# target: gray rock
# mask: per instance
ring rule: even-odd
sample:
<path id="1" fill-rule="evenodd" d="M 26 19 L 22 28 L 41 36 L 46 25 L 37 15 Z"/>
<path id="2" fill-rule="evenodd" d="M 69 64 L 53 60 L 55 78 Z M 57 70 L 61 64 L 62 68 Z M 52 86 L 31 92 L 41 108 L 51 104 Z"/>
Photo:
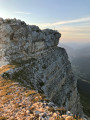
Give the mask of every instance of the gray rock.
<path id="1" fill-rule="evenodd" d="M 34 111 L 34 116 L 38 118 L 39 118 L 40 111 Z"/>
<path id="2" fill-rule="evenodd" d="M 55 104 L 53 102 L 49 102 L 48 105 L 50 107 L 55 107 Z"/>
<path id="3" fill-rule="evenodd" d="M 40 92 L 44 92 L 47 98 L 48 98 L 54 103 L 58 106 L 62 107 L 62 106 L 66 108 L 66 110 L 71 110 L 72 114 L 80 113 L 81 110 L 77 88 L 77 81 L 74 77 L 73 73 L 72 72 L 71 65 L 68 59 L 68 56 L 65 50 L 65 49 L 57 47 L 60 36 L 61 38 L 61 34 L 57 31 L 49 29 L 41 30 L 37 26 L 31 25 L 26 25 L 26 23 L 22 21 L 14 19 L 5 19 L 7 20 L 0 19 L 0 47 L 2 50 L 0 54 L 1 54 L 0 60 L 4 58 L 10 63 L 16 64 L 18 66 L 12 71 L 8 71 L 8 74 L 12 74 L 9 76 L 13 79 L 16 79 L 24 84 L 33 88 L 39 91 Z"/>
<path id="4" fill-rule="evenodd" d="M 3 18 L 0 17 L 0 24 L 3 24 Z"/>

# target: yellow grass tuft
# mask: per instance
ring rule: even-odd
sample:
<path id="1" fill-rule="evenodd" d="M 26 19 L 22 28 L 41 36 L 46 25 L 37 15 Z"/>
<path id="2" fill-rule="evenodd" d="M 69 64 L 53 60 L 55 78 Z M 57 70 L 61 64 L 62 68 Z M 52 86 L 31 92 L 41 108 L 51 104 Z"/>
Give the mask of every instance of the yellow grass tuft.
<path id="1" fill-rule="evenodd" d="M 13 99 L 13 95 L 8 95 L 4 96 L 4 97 L 2 101 L 3 104 L 8 102 L 9 100 Z"/>
<path id="2" fill-rule="evenodd" d="M 1 91 L 0 92 L 0 97 L 5 96 L 7 93 L 6 89 Z"/>
<path id="3" fill-rule="evenodd" d="M 28 96 L 36 94 L 37 92 L 33 90 L 28 90 L 30 91 L 26 91 L 25 96 L 28 97 Z"/>
<path id="4" fill-rule="evenodd" d="M 4 117 L 0 117 L 0 120 L 6 120 L 8 118 Z"/>
<path id="5" fill-rule="evenodd" d="M 7 66 L 0 67 L 0 74 L 1 74 L 7 71 L 12 68 L 12 69 L 15 68 L 15 65 L 5 65 Z"/>

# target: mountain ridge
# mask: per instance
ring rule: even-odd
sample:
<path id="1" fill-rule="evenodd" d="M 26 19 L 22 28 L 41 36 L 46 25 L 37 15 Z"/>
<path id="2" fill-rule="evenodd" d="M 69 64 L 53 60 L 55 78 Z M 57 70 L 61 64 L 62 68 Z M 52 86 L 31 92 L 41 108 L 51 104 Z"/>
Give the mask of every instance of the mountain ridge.
<path id="1" fill-rule="evenodd" d="M 26 23 L 22 21 L 14 19 L 0 19 L 0 42 L 2 49 L 1 53 L 0 51 L 1 56 L 0 58 L 3 59 L 10 64 L 16 65 L 17 67 L 8 71 L 4 73 L 3 77 L 4 77 L 22 82 L 25 85 L 33 87 L 34 89 L 39 91 L 40 92 L 44 92 L 47 97 L 48 98 L 56 104 L 56 105 L 65 107 L 66 110 L 70 110 L 73 114 L 77 114 L 78 115 L 82 114 L 81 106 L 79 100 L 79 95 L 77 89 L 77 81 L 74 76 L 72 70 L 71 65 L 68 59 L 68 56 L 64 48 L 57 47 L 61 34 L 57 31 L 49 29 L 41 30 L 40 31 L 39 27 L 35 26 L 26 25 Z"/>

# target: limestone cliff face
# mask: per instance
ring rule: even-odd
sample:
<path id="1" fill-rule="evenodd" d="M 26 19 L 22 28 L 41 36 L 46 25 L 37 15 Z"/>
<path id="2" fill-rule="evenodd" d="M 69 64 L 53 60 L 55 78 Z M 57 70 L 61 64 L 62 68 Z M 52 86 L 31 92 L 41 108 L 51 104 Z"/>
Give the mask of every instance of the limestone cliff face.
<path id="1" fill-rule="evenodd" d="M 9 71 L 10 77 L 13 79 L 20 81 L 26 85 L 32 87 L 37 90 L 41 92 L 44 92 L 49 99 L 53 101 L 56 105 L 65 107 L 67 110 L 71 110 L 72 113 L 80 113 L 79 104 L 79 99 L 77 89 L 77 81 L 74 77 L 72 71 L 70 62 L 68 61 L 68 57 L 66 52 L 64 48 L 57 47 L 61 34 L 58 32 L 50 29 L 40 30 L 39 27 L 32 25 L 33 26 L 27 25 L 23 22 L 19 20 L 13 19 L 5 19 L 7 20 L 0 19 L 0 59 L 2 59 L 9 63 L 17 64 L 17 68 L 14 69 Z"/>

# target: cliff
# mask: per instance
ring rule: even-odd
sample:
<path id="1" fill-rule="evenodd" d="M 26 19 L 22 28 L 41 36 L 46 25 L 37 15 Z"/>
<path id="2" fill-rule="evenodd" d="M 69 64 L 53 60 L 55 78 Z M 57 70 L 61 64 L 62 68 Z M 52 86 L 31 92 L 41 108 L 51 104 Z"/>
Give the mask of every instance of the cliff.
<path id="1" fill-rule="evenodd" d="M 40 30 L 39 27 L 32 25 L 26 25 L 26 23 L 22 21 L 14 19 L 5 19 L 5 20 L 1 18 L 0 21 L 0 60 L 4 60 L 4 64 L 14 64 L 18 67 L 11 69 L 2 76 L 7 77 L 20 82 L 28 87 L 32 88 L 39 91 L 39 92 L 44 93 L 47 97 L 49 99 L 55 103 L 57 105 L 61 107 L 62 106 L 66 108 L 66 110 L 70 110 L 73 114 L 77 114 L 81 113 L 81 110 L 79 102 L 79 97 L 77 89 L 77 81 L 74 77 L 72 71 L 70 62 L 68 60 L 68 56 L 64 48 L 57 47 L 61 34 L 58 32 L 54 30 L 47 29 L 43 30 Z"/>

